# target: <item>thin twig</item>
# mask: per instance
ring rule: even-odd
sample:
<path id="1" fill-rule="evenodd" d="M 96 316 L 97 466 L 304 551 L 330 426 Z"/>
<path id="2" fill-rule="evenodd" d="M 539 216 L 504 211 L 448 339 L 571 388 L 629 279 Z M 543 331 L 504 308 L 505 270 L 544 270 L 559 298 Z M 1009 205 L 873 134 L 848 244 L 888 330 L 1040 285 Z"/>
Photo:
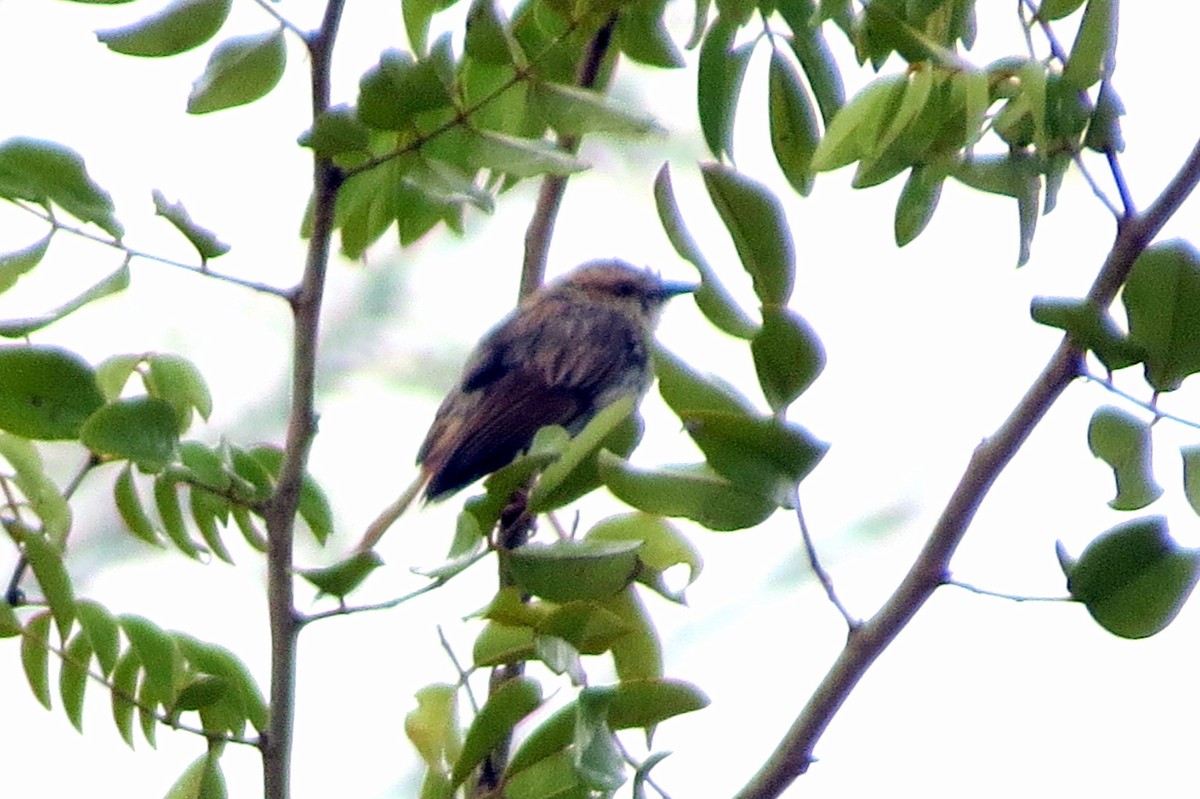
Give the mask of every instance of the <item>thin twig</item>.
<path id="1" fill-rule="evenodd" d="M 25 203 L 13 203 L 31 214 L 51 224 L 54 229 L 63 231 L 84 239 L 124 252 L 128 258 L 137 258 L 180 269 L 220 281 L 236 285 L 259 292 L 283 298 L 287 298 L 287 290 L 268 284 L 241 278 L 230 274 L 212 271 L 207 265 L 197 265 L 175 260 L 130 247 L 117 240 L 97 234 L 80 227 L 62 223 L 51 215 Z"/>
<path id="2" fill-rule="evenodd" d="M 307 42 L 308 33 L 302 30 L 281 14 L 269 0 L 254 0 L 255 3 L 265 12 L 272 17 L 285 29 Z"/>
<path id="3" fill-rule="evenodd" d="M 479 705 L 469 682 L 469 673 L 462 667 L 445 635 L 443 627 L 438 624 L 437 629 L 439 640 L 444 651 L 453 665 L 459 677 L 459 685 L 464 689 L 473 712 L 478 715 Z"/>
<path id="4" fill-rule="evenodd" d="M 296 621 L 298 626 L 306 626 L 313 622 L 335 617 L 392 609 L 413 599 L 438 588 L 446 583 L 446 579 L 436 579 L 422 587 L 399 597 L 379 603 L 355 606 L 342 605 L 336 608 L 311 614 L 298 615 Z"/>
<path id="5" fill-rule="evenodd" d="M 1109 198 L 1107 194 L 1100 186 L 1084 163 L 1080 152 L 1074 151 L 1071 156 L 1073 162 L 1080 172 L 1093 193 L 1113 216 L 1119 221 L 1125 218 L 1126 214 Z"/>
<path id="6" fill-rule="evenodd" d="M 810 568 L 821 584 L 829 600 L 842 616 L 846 623 L 851 635 L 861 626 L 862 622 L 851 614 L 842 602 L 836 592 L 831 577 L 823 566 L 818 556 L 801 507 L 798 483 L 792 487 L 792 500 L 803 544 Z"/>
<path id="7" fill-rule="evenodd" d="M 1082 353 L 1065 336 L 1042 372 L 996 433 L 977 448 L 929 537 L 904 579 L 879 611 L 853 635 L 777 747 L 759 771 L 737 795 L 737 799 L 765 799 L 777 797 L 813 763 L 813 751 L 822 734 L 869 667 L 907 625 L 938 587 L 946 583 L 949 562 L 989 489 L 1061 393 L 1082 371 Z M 1101 308 L 1110 304 L 1135 261 L 1200 182 L 1200 142 L 1196 144 L 1183 165 L 1156 201 L 1144 212 L 1120 225 L 1112 248 L 1086 297 Z"/>
<path id="8" fill-rule="evenodd" d="M 1124 207 L 1124 217 L 1130 217 L 1136 214 L 1136 207 L 1129 189 L 1116 152 L 1109 148 L 1105 154 L 1113 179 Z"/>
<path id="9" fill-rule="evenodd" d="M 289 799 L 296 668 L 296 645 L 300 625 L 294 605 L 293 566 L 294 527 L 305 467 L 316 428 L 315 402 L 315 378 L 321 308 L 331 245 L 337 192 L 344 179 L 341 171 L 328 159 L 314 154 L 312 232 L 301 282 L 288 295 L 294 318 L 291 399 L 283 456 L 275 491 L 266 507 L 265 519 L 268 532 L 267 571 L 268 610 L 271 644 L 270 717 L 262 748 L 265 798 Z M 312 117 L 314 121 L 329 107 L 332 54 L 345 0 L 328 0 L 319 29 L 306 37 L 310 52 Z"/>
<path id="10" fill-rule="evenodd" d="M 1071 596 L 1039 596 L 1021 595 L 995 591 L 978 587 L 949 577 L 943 584 L 956 587 L 978 595 L 1007 600 L 1020 603 L 1027 602 L 1071 602 L 1075 601 Z"/>
<path id="11" fill-rule="evenodd" d="M 1163 411 L 1154 403 L 1143 400 L 1130 393 L 1116 387 L 1110 379 L 1098 376 L 1086 371 L 1079 376 L 1086 380 L 1099 384 L 1111 393 L 1124 399 L 1129 402 L 1154 414 L 1155 419 L 1166 419 L 1193 428 L 1200 429 L 1200 422 Z"/>

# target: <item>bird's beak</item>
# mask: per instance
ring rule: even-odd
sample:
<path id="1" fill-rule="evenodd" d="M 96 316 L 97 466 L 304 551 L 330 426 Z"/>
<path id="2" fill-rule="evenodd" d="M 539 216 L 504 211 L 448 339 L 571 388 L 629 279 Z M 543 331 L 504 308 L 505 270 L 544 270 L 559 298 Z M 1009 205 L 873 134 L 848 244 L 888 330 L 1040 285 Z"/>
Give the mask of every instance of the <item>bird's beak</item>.
<path id="1" fill-rule="evenodd" d="M 679 281 L 663 281 L 661 291 L 664 298 L 669 298 L 684 294 L 691 293 L 695 291 L 699 288 L 699 284 Z"/>

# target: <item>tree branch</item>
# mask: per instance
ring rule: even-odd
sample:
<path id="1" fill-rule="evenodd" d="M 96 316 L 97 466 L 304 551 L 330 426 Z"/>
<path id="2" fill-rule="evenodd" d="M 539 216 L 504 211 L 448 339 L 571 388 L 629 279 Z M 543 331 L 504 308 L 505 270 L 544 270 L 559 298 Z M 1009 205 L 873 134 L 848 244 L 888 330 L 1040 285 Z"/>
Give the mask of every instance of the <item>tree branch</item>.
<path id="1" fill-rule="evenodd" d="M 567 184 L 567 176 L 557 175 L 548 175 L 542 180 L 534 212 L 526 231 L 525 240 L 525 250 L 519 294 L 519 298 L 527 297 L 544 283 L 547 259 L 555 222 Z M 613 33 L 617 20 L 617 15 L 612 13 L 593 37 L 577 75 L 577 84 L 582 88 L 594 88 L 600 76 L 601 67 L 610 47 Z M 581 137 L 561 134 L 557 142 L 562 149 L 572 153 L 577 152 Z"/>
<path id="2" fill-rule="evenodd" d="M 307 259 L 300 283 L 288 296 L 294 316 L 292 392 L 284 452 L 275 493 L 267 504 L 265 516 L 268 533 L 267 571 L 271 656 L 270 717 L 262 748 L 265 799 L 289 799 L 297 635 L 300 628 L 293 595 L 293 534 L 303 475 L 316 425 L 314 403 L 319 321 L 332 235 L 336 194 L 345 177 L 329 159 L 314 155 L 313 196 L 313 224 Z M 311 59 L 312 116 L 315 121 L 329 106 L 332 52 L 345 0 L 328 0 L 320 28 L 306 37 Z"/>
<path id="3" fill-rule="evenodd" d="M 765 799 L 779 796 L 813 761 L 813 750 L 825 729 L 868 668 L 915 615 L 938 587 L 947 581 L 949 562 L 989 489 L 1060 394 L 1082 371 L 1082 353 L 1065 337 L 1037 379 L 1000 428 L 976 450 L 934 528 L 910 570 L 879 612 L 852 635 L 833 665 L 767 762 L 737 795 L 737 799 Z M 1165 190 L 1143 214 L 1129 218 L 1120 225 L 1112 249 L 1086 296 L 1099 307 L 1108 307 L 1128 275 L 1132 265 L 1200 181 L 1200 141 Z"/>

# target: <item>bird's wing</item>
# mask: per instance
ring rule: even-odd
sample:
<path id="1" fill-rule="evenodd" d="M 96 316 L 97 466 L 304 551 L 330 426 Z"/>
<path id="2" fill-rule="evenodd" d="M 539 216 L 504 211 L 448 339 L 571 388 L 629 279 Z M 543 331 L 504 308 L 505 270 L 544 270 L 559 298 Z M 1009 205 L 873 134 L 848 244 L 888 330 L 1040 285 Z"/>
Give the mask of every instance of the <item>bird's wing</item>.
<path id="1" fill-rule="evenodd" d="M 420 459 L 432 477 L 426 493 L 430 499 L 451 492 L 506 464 L 528 445 L 536 431 L 545 425 L 571 426 L 595 412 L 597 399 L 629 373 L 632 362 L 646 358 L 640 332 L 619 313 L 611 319 L 597 319 L 597 312 L 567 302 L 544 306 L 550 313 L 533 317 L 524 313 L 508 320 L 485 338 L 465 372 L 460 389 L 446 398 L 422 449 Z"/>

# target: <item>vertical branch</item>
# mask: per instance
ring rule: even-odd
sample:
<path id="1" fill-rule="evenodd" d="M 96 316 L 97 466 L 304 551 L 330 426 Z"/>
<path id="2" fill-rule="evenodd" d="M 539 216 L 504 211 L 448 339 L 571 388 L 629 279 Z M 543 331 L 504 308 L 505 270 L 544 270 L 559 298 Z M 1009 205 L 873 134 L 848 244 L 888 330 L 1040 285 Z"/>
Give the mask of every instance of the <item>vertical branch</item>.
<path id="1" fill-rule="evenodd" d="M 533 293 L 544 281 L 547 259 L 555 221 L 567 184 L 567 176 L 547 175 L 542 182 L 536 203 L 534 214 L 527 228 L 525 239 L 525 251 L 519 295 L 522 299 Z M 576 82 L 582 88 L 594 88 L 599 78 L 603 61 L 608 54 L 618 15 L 612 14 L 593 37 L 577 74 Z M 568 151 L 576 152 L 580 143 L 580 136 L 559 135 L 559 146 Z"/>
<path id="2" fill-rule="evenodd" d="M 778 746 L 751 781 L 736 795 L 738 799 L 774 799 L 813 763 L 813 751 L 823 732 L 869 667 L 911 620 L 938 587 L 946 583 L 950 561 L 989 489 L 1057 398 L 1081 372 L 1082 352 L 1065 337 L 1039 376 L 995 434 L 978 446 L 925 544 L 906 576 L 878 613 L 853 634 Z M 1088 292 L 1088 298 L 1102 308 L 1110 305 L 1136 260 L 1200 182 L 1200 142 L 1196 143 L 1188 159 L 1152 206 L 1120 225 L 1112 248 Z"/>
<path id="3" fill-rule="evenodd" d="M 320 314 L 332 234 L 336 194 L 344 176 L 328 159 L 314 156 L 313 203 L 313 227 L 302 279 L 289 295 L 294 319 L 292 392 L 284 452 L 276 489 L 265 510 L 268 539 L 267 566 L 269 618 L 271 645 L 270 716 L 267 730 L 263 737 L 264 792 L 267 799 L 289 798 L 298 621 L 293 598 L 293 556 L 294 522 L 299 501 L 301 482 L 316 426 L 314 407 L 316 361 Z M 319 29 L 306 36 L 311 62 L 312 111 L 314 120 L 329 107 L 331 55 L 345 0 L 329 0 Z"/>

